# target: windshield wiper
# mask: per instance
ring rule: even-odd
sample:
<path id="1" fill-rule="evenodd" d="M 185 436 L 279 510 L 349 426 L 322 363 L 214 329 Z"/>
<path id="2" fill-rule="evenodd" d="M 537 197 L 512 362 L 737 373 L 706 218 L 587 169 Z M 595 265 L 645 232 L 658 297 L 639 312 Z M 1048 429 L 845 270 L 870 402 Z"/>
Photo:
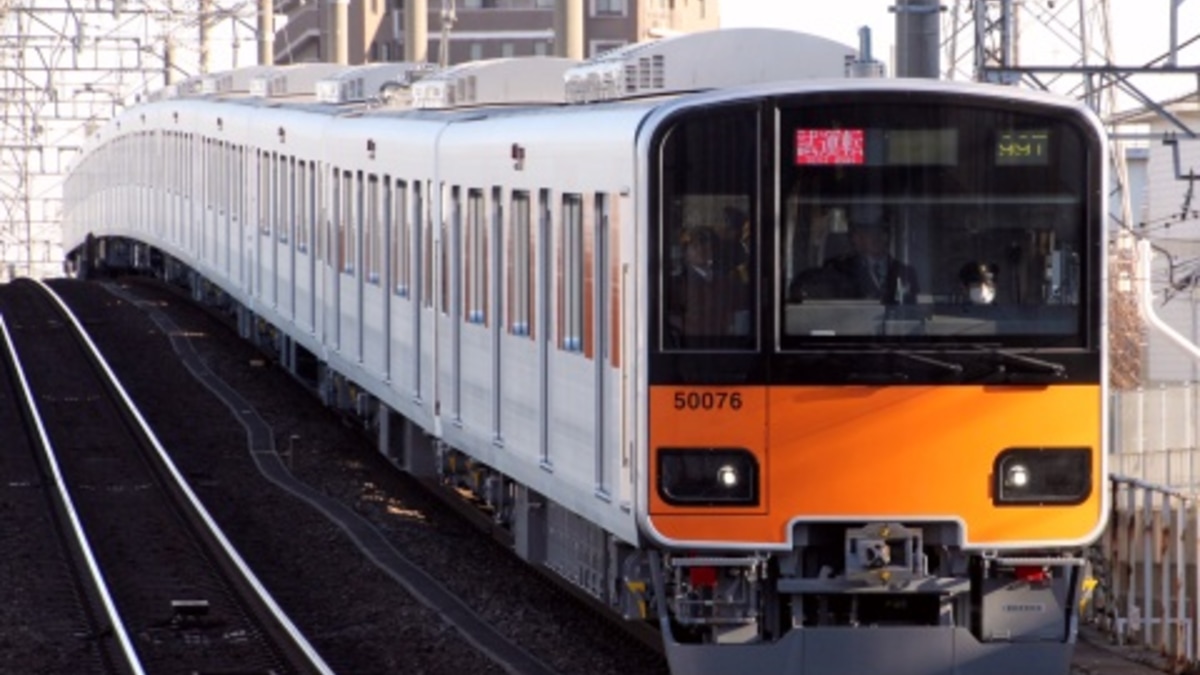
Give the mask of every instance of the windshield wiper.
<path id="1" fill-rule="evenodd" d="M 961 375 L 963 368 L 962 364 L 955 363 L 908 351 L 891 349 L 887 349 L 886 353 L 904 358 L 927 365 L 937 367 L 956 375 Z"/>
<path id="2" fill-rule="evenodd" d="M 1067 370 L 1064 365 L 1026 355 L 1003 351 L 999 349 L 987 350 L 987 353 L 1006 361 L 1015 366 L 1023 366 L 1025 370 L 1012 371 L 1003 363 L 999 364 L 994 374 L 1006 377 L 1008 381 L 1015 382 L 1027 379 L 1038 382 L 1043 381 L 1046 376 L 1055 379 L 1061 379 L 1066 377 Z"/>
<path id="3" fill-rule="evenodd" d="M 876 344 L 874 355 L 886 357 L 898 357 L 943 370 L 954 376 L 961 376 L 964 369 L 962 365 L 906 350 L 900 350 Z M 876 384 L 901 383 L 910 381 L 912 377 L 911 373 L 895 370 L 881 370 L 868 372 L 851 371 L 848 375 L 848 379 L 853 382 Z"/>

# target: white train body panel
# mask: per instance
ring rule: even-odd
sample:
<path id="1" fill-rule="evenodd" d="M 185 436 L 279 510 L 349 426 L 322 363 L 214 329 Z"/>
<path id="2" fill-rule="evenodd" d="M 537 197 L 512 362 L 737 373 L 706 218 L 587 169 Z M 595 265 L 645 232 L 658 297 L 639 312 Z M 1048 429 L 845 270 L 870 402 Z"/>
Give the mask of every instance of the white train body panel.
<path id="1" fill-rule="evenodd" d="M 651 105 L 460 113 L 383 113 L 338 117 L 329 107 L 265 105 L 246 98 L 163 101 L 145 107 L 146 125 L 157 125 L 164 164 L 177 160 L 180 189 L 155 198 L 161 209 L 122 210 L 85 230 L 140 240 L 181 260 L 368 393 L 435 436 L 630 542 L 637 541 L 634 473 L 631 464 L 636 421 L 621 397 L 633 395 L 637 350 L 620 327 L 636 325 L 635 252 L 636 237 L 620 225 L 634 222 L 633 176 L 636 128 Z M 512 210 L 517 194 L 524 194 L 530 216 L 527 320 L 518 326 L 504 294 L 507 250 L 514 236 L 500 216 Z M 573 265 L 581 284 L 586 270 L 588 319 L 567 336 L 561 293 L 565 267 Z M 207 157 L 220 157 L 221 141 L 241 151 L 229 176 Z M 565 234 L 565 201 L 576 203 L 573 235 Z M 525 153 L 519 166 L 513 159 L 514 144 Z M 169 141 L 172 128 L 194 130 Z M 69 230 L 68 239 L 80 244 L 83 233 Z M 208 128 L 220 132 L 200 141 Z"/>
<path id="2" fill-rule="evenodd" d="M 628 483 L 620 484 L 622 427 L 617 418 L 626 372 L 613 357 L 628 352 L 611 346 L 612 318 L 623 309 L 610 303 L 616 294 L 591 289 L 594 321 L 577 345 L 560 342 L 541 349 L 542 341 L 513 330 L 505 316 L 471 316 L 470 307 L 455 307 L 444 317 L 438 343 L 442 413 L 454 422 L 442 427 L 447 440 L 455 447 L 486 448 L 478 458 L 591 520 L 631 537 L 632 491 Z M 613 225 L 622 222 L 620 209 L 632 217 L 632 201 L 621 198 L 634 164 L 634 134 L 645 107 L 632 106 L 590 111 L 573 110 L 520 115 L 500 115 L 485 122 L 459 122 L 447 127 L 438 145 L 438 180 L 447 186 L 450 250 L 461 254 L 481 232 L 471 230 L 471 191 L 490 200 L 480 227 L 491 247 L 481 254 L 494 264 L 497 229 L 493 196 L 500 195 L 500 211 L 510 213 L 513 191 L 528 193 L 535 212 L 542 196 L 548 197 L 552 211 L 561 212 L 563 195 L 582 196 L 585 263 L 595 271 L 600 260 L 606 261 L 605 278 L 612 289 L 612 269 L 632 261 L 633 238 Z M 563 310 L 552 289 L 558 287 L 565 228 L 559 213 L 552 213 L 554 224 L 541 233 L 531 270 L 543 295 L 535 300 L 533 335 L 557 334 Z M 600 224 L 593 205 L 601 194 L 609 211 L 608 222 Z M 450 276 L 470 285 L 473 275 L 458 273 L 451 263 Z M 518 168 L 513 156 L 514 144 L 522 149 L 525 158 Z M 470 290 L 493 294 L 495 286 Z M 462 288 L 451 296 L 468 297 Z"/>

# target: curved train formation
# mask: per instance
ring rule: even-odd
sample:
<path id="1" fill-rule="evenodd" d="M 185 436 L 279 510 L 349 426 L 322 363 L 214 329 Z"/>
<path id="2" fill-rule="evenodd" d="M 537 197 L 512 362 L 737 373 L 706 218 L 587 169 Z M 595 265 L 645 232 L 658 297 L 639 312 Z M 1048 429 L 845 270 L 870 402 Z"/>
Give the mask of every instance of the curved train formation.
<path id="1" fill-rule="evenodd" d="M 84 276 L 127 266 L 189 285 L 195 297 L 236 313 L 239 327 L 333 404 L 360 416 L 398 467 L 472 489 L 530 563 L 546 566 L 627 618 L 659 624 L 672 670 L 679 673 L 1068 673 L 1085 547 L 1106 523 L 1105 134 L 1096 117 L 1079 102 L 1000 86 L 842 77 L 848 50 L 820 38 L 775 30 L 724 30 L 630 46 L 581 64 L 546 58 L 471 63 L 441 71 L 401 63 L 343 69 L 321 66 L 247 69 L 178 85 L 130 108 L 93 136 L 66 183 L 64 234 L 70 272 Z"/>

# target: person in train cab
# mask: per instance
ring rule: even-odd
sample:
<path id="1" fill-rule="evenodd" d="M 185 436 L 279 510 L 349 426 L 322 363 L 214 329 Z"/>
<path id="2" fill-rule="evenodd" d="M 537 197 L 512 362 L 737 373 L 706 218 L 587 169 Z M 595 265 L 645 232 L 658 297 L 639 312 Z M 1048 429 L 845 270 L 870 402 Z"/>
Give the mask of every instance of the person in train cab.
<path id="1" fill-rule="evenodd" d="M 693 226 L 683 232 L 680 241 L 684 254 L 684 265 L 672 276 L 669 292 L 669 312 L 671 327 L 685 347 L 702 346 L 728 334 L 732 328 L 733 312 L 733 287 L 730 279 L 715 262 L 719 238 L 713 227 Z"/>
<path id="2" fill-rule="evenodd" d="M 915 269 L 890 254 L 890 226 L 879 222 L 851 223 L 849 235 L 852 248 L 850 253 L 827 260 L 824 267 L 833 273 L 833 281 L 836 297 L 858 299 L 878 299 L 884 304 L 915 304 L 919 288 Z"/>
<path id="3" fill-rule="evenodd" d="M 753 294 L 752 277 L 754 268 L 752 247 L 753 237 L 752 226 L 749 216 L 740 209 L 727 206 L 724 210 L 725 231 L 724 258 L 731 287 L 732 321 L 730 328 L 731 334 L 745 336 L 751 333 Z"/>
<path id="4" fill-rule="evenodd" d="M 964 297 L 969 304 L 980 305 L 990 305 L 995 302 L 997 291 L 997 279 L 999 272 L 998 266 L 993 263 L 982 263 L 978 261 L 969 261 L 959 271 L 959 280 L 962 286 Z"/>

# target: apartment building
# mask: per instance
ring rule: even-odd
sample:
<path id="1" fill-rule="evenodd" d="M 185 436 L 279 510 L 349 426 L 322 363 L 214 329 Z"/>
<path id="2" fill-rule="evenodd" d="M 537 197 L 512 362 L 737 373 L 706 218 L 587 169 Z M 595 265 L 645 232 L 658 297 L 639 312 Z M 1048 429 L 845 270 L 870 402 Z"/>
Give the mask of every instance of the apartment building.
<path id="1" fill-rule="evenodd" d="M 442 48 L 443 24 L 449 24 L 449 64 L 489 58 L 554 54 L 555 7 L 563 0 L 428 0 L 428 60 L 437 61 Z M 583 35 L 584 57 L 589 57 L 626 44 L 679 33 L 718 28 L 720 0 L 575 0 L 583 3 Z M 404 60 L 404 0 L 348 0 L 347 38 L 350 65 Z M 276 31 L 274 58 L 278 64 L 333 60 L 328 38 L 333 3 L 328 0 L 276 0 L 275 11 L 287 18 Z M 453 20 L 444 21 L 453 7 Z"/>

